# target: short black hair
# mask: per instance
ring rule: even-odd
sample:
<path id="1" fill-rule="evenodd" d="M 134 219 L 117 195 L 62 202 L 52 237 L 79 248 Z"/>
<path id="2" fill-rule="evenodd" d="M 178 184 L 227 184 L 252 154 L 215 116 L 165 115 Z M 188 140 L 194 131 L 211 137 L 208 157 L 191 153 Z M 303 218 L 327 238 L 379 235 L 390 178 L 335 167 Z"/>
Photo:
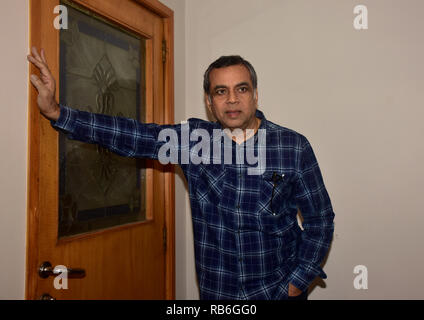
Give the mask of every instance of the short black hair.
<path id="1" fill-rule="evenodd" d="M 206 71 L 205 70 L 203 85 L 205 93 L 209 95 L 210 93 L 210 81 L 209 77 L 211 70 L 236 65 L 241 65 L 245 66 L 248 70 L 250 74 L 251 82 L 252 80 L 253 89 L 257 89 L 257 75 L 253 67 L 249 62 L 238 55 L 231 55 L 227 56 L 222 56 L 216 60 L 212 63 L 210 65 Z"/>

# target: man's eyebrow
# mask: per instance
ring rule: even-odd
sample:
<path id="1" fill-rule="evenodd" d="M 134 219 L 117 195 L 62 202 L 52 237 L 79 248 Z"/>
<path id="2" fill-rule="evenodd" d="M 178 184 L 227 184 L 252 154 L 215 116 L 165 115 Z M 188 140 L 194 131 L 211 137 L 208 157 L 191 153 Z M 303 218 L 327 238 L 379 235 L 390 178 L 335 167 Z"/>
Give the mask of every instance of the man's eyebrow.
<path id="1" fill-rule="evenodd" d="M 213 89 L 215 92 L 218 89 L 224 89 L 228 88 L 228 86 L 222 85 L 216 85 Z M 245 86 L 249 86 L 250 88 L 250 86 L 249 82 L 240 82 L 242 83 L 238 83 L 235 87 Z"/>
<path id="2" fill-rule="evenodd" d="M 212 89 L 215 91 L 218 89 L 225 89 L 228 87 L 224 85 L 217 85 Z"/>

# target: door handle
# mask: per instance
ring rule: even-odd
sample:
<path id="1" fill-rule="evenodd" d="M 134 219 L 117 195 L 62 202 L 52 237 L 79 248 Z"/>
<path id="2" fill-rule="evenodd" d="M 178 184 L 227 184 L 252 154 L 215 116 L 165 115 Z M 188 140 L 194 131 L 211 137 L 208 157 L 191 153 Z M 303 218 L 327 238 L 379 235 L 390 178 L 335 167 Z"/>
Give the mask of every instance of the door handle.
<path id="1" fill-rule="evenodd" d="M 65 273 L 67 274 L 68 278 L 81 278 L 85 277 L 85 270 L 80 268 L 67 268 L 63 269 L 57 268 L 53 268 L 50 262 L 46 261 L 39 266 L 38 273 L 41 278 L 47 278 L 50 276 L 56 276 Z"/>
<path id="2" fill-rule="evenodd" d="M 41 300 L 49 300 L 53 301 L 56 300 L 56 299 L 48 294 L 44 293 L 46 294 L 44 294 L 38 299 Z"/>

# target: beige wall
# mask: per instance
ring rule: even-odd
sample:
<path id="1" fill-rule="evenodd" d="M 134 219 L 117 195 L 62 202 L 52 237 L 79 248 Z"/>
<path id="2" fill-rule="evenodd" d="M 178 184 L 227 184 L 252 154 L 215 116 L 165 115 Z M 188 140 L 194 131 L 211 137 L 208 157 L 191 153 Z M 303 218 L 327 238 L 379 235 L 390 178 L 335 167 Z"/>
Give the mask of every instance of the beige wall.
<path id="1" fill-rule="evenodd" d="M 0 287 L 0 299 L 24 299 L 26 231 L 26 187 L 27 165 L 27 91 L 28 67 L 26 61 L 28 34 L 28 7 L 27 0 L 1 0 L 0 5 L 0 11 L 2 15 L 0 22 L 0 35 L 2 52 L 0 62 L 1 75 L 0 80 L 0 99 L 1 103 L 0 114 L 0 149 L 2 154 L 0 162 Z"/>
<path id="2" fill-rule="evenodd" d="M 240 54 L 253 63 L 259 76 L 259 93 L 260 105 L 268 119 L 302 133 L 308 137 L 314 148 L 335 210 L 335 238 L 324 270 L 329 276 L 325 283 L 326 288 L 316 287 L 311 294 L 310 299 L 389 299 L 424 299 L 422 271 L 424 267 L 423 249 L 424 235 L 420 228 L 424 225 L 422 202 L 422 182 L 424 177 L 423 110 L 424 44 L 422 40 L 424 2 L 417 0 L 375 0 L 371 1 L 329 0 L 186 0 L 186 115 L 205 118 L 206 114 L 202 100 L 202 74 L 211 61 L 224 54 Z M 359 32 L 353 28 L 353 7 L 358 4 L 366 4 L 369 11 L 369 30 Z M 365 265 L 368 269 L 368 290 L 355 290 L 353 286 L 355 265 Z M 193 278 L 187 277 L 187 291 L 196 286 Z M 191 245 L 187 242 L 186 262 L 192 254 Z"/>

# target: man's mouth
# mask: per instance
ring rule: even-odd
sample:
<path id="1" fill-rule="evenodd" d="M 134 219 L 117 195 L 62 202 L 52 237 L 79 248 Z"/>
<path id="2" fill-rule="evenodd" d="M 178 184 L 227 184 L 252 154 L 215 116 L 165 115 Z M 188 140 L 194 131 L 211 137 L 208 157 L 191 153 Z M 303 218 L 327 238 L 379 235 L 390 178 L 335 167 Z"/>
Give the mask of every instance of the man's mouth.
<path id="1" fill-rule="evenodd" d="M 241 113 L 241 111 L 236 110 L 232 110 L 230 111 L 226 111 L 227 116 L 230 118 L 237 118 Z"/>

